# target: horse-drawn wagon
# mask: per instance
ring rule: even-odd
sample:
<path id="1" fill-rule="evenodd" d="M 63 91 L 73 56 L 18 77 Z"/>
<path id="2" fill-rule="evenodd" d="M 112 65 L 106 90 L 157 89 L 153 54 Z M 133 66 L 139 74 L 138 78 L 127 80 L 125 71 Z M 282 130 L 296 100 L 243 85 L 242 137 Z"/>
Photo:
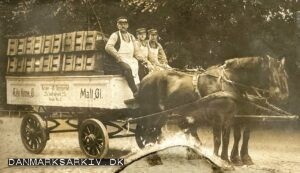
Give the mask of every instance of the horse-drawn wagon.
<path id="1" fill-rule="evenodd" d="M 6 80 L 7 90 L 7 104 L 12 105 L 21 105 L 30 107 L 28 112 L 23 118 L 20 131 L 23 144 L 27 150 L 33 153 L 38 153 L 42 152 L 51 133 L 67 132 L 78 131 L 80 147 L 85 154 L 90 157 L 104 157 L 108 149 L 109 137 L 112 137 L 125 128 L 111 122 L 117 120 L 125 120 L 128 116 L 132 116 L 135 109 L 135 105 L 127 106 L 123 100 L 133 99 L 133 96 L 124 77 L 119 74 L 108 75 L 104 74 L 103 65 L 106 55 L 104 51 L 96 49 L 97 43 L 102 44 L 103 38 L 101 33 L 94 31 L 80 31 L 55 35 L 9 39 L 7 52 L 8 60 Z M 55 130 L 61 124 L 55 118 L 60 118 L 67 119 L 66 123 L 73 127 L 71 130 Z M 109 125 L 115 127 L 116 131 L 110 133 L 106 132 Z M 72 119 L 78 119 L 78 123 L 73 123 Z"/>
<path id="2" fill-rule="evenodd" d="M 222 128 L 226 128 L 222 138 L 228 142 L 230 125 L 232 118 L 240 119 L 259 118 L 268 118 L 268 116 L 252 116 L 248 114 L 236 117 L 235 113 L 244 111 L 240 108 L 236 109 L 235 103 L 239 106 L 245 102 L 245 97 L 248 104 L 278 116 L 270 118 L 286 118 L 297 119 L 298 117 L 289 114 L 269 104 L 260 104 L 265 96 L 282 99 L 287 97 L 288 93 L 287 83 L 283 63 L 271 58 L 246 58 L 242 65 L 233 61 L 228 61 L 225 66 L 217 66 L 206 71 L 196 72 L 191 75 L 179 72 L 165 72 L 153 73 L 142 81 L 138 95 L 139 105 L 133 104 L 125 104 L 123 101 L 134 98 L 123 75 L 105 74 L 105 62 L 106 55 L 102 49 L 97 49 L 97 42 L 103 42 L 102 34 L 95 31 L 82 31 L 57 35 L 10 39 L 8 47 L 8 63 L 6 80 L 7 84 L 7 103 L 11 105 L 26 105 L 32 108 L 23 118 L 21 126 L 21 138 L 26 149 L 34 154 L 42 152 L 51 133 L 78 131 L 80 147 L 88 157 L 104 157 L 109 147 L 109 138 L 125 136 L 117 134 L 124 129 L 134 133 L 128 136 L 135 135 L 137 143 L 140 147 L 157 140 L 160 134 L 160 130 L 167 116 L 180 119 L 188 114 L 198 114 L 214 121 L 218 127 L 214 126 L 214 139 L 218 139 Z M 55 118 L 67 118 L 66 123 L 74 128 L 70 130 L 55 130 L 60 124 Z M 252 101 L 247 95 L 253 93 L 258 97 L 259 105 Z M 222 159 L 227 160 L 227 149 L 223 145 Z M 110 125 L 117 130 L 111 132 L 107 130 Z M 218 154 L 219 146 L 215 145 L 215 154 Z M 248 148 L 242 157 L 248 158 Z M 135 129 L 130 128 L 129 122 L 135 124 Z M 72 123 L 71 119 L 77 119 L 79 123 Z M 191 129 L 191 134 L 195 136 L 195 129 Z M 183 127 L 192 128 L 197 127 L 188 125 Z M 121 121 L 122 126 L 114 122 Z M 257 78 L 257 73 L 261 74 Z"/>

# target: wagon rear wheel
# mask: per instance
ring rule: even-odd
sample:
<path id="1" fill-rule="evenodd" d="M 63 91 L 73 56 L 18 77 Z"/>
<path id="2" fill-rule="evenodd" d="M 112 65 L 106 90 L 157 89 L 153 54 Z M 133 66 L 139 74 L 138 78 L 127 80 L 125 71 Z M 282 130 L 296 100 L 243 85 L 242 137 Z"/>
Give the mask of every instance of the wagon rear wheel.
<path id="1" fill-rule="evenodd" d="M 36 114 L 26 114 L 21 123 L 21 128 L 20 130 L 22 142 L 26 149 L 31 152 L 37 154 L 41 153 L 45 147 L 46 146 L 47 138 L 46 124 L 45 122 L 40 115 Z"/>
<path id="2" fill-rule="evenodd" d="M 158 126 L 151 125 L 147 125 L 143 123 L 138 123 L 136 127 L 135 133 L 135 137 L 137 144 L 140 148 L 144 148 L 147 144 L 155 143 L 159 141 L 161 134 L 161 128 Z"/>
<path id="3" fill-rule="evenodd" d="M 105 127 L 99 120 L 95 119 L 88 119 L 84 121 L 83 121 L 79 128 L 79 142 L 81 150 L 89 157 L 96 158 L 101 157 L 99 158 L 103 158 L 106 154 L 108 150 L 109 146 L 109 140 L 108 133 Z"/>

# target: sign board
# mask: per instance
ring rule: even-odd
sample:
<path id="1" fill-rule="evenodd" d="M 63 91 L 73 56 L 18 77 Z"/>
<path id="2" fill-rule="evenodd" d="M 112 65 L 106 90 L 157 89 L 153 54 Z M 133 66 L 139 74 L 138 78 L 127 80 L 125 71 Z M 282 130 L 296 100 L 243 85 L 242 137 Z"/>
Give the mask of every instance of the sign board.
<path id="1" fill-rule="evenodd" d="M 10 76 L 6 76 L 7 86 L 7 104 L 22 105 L 47 106 L 76 107 L 90 107 L 112 109 L 117 109 L 128 108 L 124 103 L 124 100 L 134 98 L 125 78 L 119 75 L 98 75 L 96 76 L 32 76 L 28 77 Z"/>

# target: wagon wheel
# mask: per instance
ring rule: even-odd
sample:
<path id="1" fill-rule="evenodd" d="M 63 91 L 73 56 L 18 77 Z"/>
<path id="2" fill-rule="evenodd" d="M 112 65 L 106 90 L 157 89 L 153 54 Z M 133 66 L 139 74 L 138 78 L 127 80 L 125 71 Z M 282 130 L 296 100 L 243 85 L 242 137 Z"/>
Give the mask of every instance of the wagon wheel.
<path id="1" fill-rule="evenodd" d="M 79 142 L 81 150 L 89 157 L 94 157 L 92 158 L 100 157 L 102 157 L 101 158 L 105 156 L 108 150 L 109 146 L 109 140 L 108 133 L 105 127 L 99 120 L 95 119 L 88 119 L 84 121 L 83 121 L 79 128 Z"/>
<path id="2" fill-rule="evenodd" d="M 26 149 L 31 152 L 37 154 L 41 153 L 45 147 L 46 146 L 47 138 L 46 122 L 42 119 L 40 115 L 36 114 L 26 114 L 21 123 L 21 128 L 20 130 L 22 142 Z"/>
<path id="3" fill-rule="evenodd" d="M 135 134 L 135 138 L 137 143 L 140 148 L 144 148 L 147 144 L 154 143 L 155 143 L 158 141 L 159 141 L 161 133 L 161 128 L 160 126 L 150 125 L 143 123 L 138 123 L 136 127 Z"/>

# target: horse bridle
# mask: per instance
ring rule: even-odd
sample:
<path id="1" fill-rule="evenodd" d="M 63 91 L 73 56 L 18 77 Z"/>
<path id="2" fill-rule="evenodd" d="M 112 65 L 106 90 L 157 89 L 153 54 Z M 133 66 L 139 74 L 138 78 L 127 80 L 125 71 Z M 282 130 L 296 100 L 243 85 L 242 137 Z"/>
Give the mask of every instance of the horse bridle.
<path id="1" fill-rule="evenodd" d="M 225 64 L 217 68 L 221 68 L 221 75 L 217 76 L 212 74 L 207 73 L 207 70 L 204 70 L 203 72 L 193 75 L 193 85 L 195 89 L 195 91 L 200 97 L 201 95 L 198 88 L 198 83 L 200 75 L 202 75 L 204 74 L 218 79 L 218 81 L 221 86 L 221 91 L 225 91 L 223 89 L 223 81 L 231 84 L 234 85 L 249 89 L 253 90 L 256 94 L 257 94 L 258 98 L 263 99 L 261 98 L 268 99 L 263 97 L 264 93 L 270 93 L 270 91 L 269 90 L 256 87 L 245 85 L 245 84 L 233 81 L 227 78 L 225 74 L 226 69 L 226 65 Z"/>

